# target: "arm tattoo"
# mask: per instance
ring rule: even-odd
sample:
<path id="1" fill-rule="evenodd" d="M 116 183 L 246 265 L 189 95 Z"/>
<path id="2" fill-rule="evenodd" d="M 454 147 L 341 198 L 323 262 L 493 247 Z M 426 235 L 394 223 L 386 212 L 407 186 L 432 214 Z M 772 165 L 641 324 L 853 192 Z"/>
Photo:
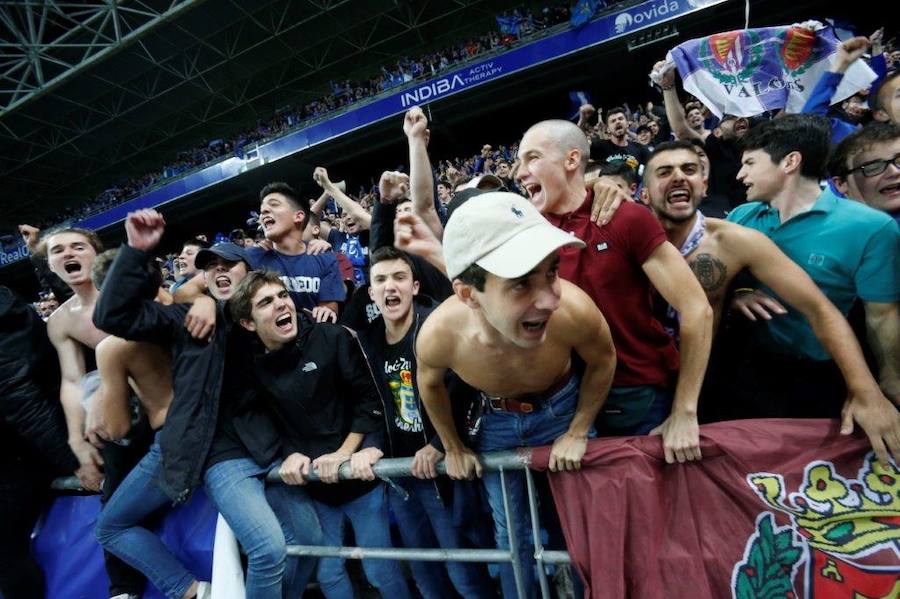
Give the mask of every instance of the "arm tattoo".
<path id="1" fill-rule="evenodd" d="M 701 284 L 705 292 L 709 294 L 714 292 L 720 289 L 727 279 L 727 269 L 724 263 L 711 254 L 705 253 L 701 253 L 689 262 L 690 267 Z"/>

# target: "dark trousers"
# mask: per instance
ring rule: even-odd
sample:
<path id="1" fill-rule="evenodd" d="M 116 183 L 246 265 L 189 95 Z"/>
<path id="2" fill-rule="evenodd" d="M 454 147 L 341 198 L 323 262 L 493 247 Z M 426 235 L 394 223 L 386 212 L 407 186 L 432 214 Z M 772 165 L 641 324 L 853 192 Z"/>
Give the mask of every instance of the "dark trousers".
<path id="1" fill-rule="evenodd" d="M 104 481 L 102 489 L 101 502 L 105 504 L 128 474 L 146 454 L 153 439 L 153 433 L 145 416 L 132 428 L 127 438 L 131 442 L 126 446 L 111 443 L 107 443 L 101 452 L 104 462 Z M 109 591 L 110 596 L 125 594 L 142 595 L 146 582 L 145 576 L 109 552 L 104 551 L 105 568 L 110 582 Z"/>
<path id="2" fill-rule="evenodd" d="M 767 352 L 752 343 L 742 346 L 721 346 L 713 353 L 700 401 L 701 422 L 707 422 L 753 418 L 840 418 L 847 391 L 843 377 L 833 360 L 819 361 Z"/>
<path id="3" fill-rule="evenodd" d="M 5 599 L 43 599 L 45 586 L 43 573 L 30 552 L 30 536 L 37 519 L 49 501 L 49 478 L 40 476 L 35 473 L 46 468 L 19 461 L 0 464 L 0 526 L 0 591 Z"/>

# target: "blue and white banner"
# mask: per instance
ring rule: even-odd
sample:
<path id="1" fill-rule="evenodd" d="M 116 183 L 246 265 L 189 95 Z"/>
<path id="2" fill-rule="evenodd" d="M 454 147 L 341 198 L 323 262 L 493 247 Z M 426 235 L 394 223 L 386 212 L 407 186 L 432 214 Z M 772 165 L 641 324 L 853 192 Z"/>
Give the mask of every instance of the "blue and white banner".
<path id="1" fill-rule="evenodd" d="M 13 248 L 4 247 L 0 253 L 0 268 L 18 261 L 28 259 L 30 253 L 24 243 L 21 243 Z"/>
<path id="2" fill-rule="evenodd" d="M 259 146 L 259 154 L 252 159 L 233 157 L 169 183 L 102 213 L 84 220 L 78 225 L 95 231 L 123 221 L 129 211 L 145 208 L 156 208 L 240 174 L 260 164 L 266 164 L 403 113 L 412 106 L 436 101 L 608 41 L 708 7 L 720 4 L 726 0 L 649 0 L 619 12 L 603 15 L 577 29 L 571 29 L 519 46 L 499 55 L 426 81 L 414 83 L 387 96 Z"/>
<path id="3" fill-rule="evenodd" d="M 813 21 L 808 24 L 732 31 L 692 40 L 679 45 L 669 52 L 668 60 L 674 61 L 682 78 L 685 90 L 695 96 L 720 118 L 724 114 L 748 117 L 764 112 L 783 109 L 795 113 L 800 112 L 823 73 L 829 69 L 838 43 L 832 31 Z M 877 76 L 863 61 L 856 61 L 847 70 L 841 83 L 832 99 L 833 104 L 869 87 Z"/>

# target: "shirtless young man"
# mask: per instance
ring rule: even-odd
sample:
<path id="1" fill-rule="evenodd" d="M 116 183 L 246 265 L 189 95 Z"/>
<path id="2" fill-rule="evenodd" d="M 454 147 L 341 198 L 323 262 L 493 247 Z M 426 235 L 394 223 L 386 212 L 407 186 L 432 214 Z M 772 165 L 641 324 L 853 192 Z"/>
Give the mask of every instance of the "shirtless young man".
<path id="1" fill-rule="evenodd" d="M 690 142 L 676 141 L 658 145 L 645 167 L 642 195 L 665 230 L 668 240 L 680 250 L 703 287 L 714 310 L 716 326 L 719 322 L 730 284 L 738 273 L 745 268 L 761 283 L 774 291 L 807 319 L 816 336 L 835 361 L 846 382 L 851 404 L 857 407 L 844 413 L 844 424 L 852 429 L 852 420 L 856 420 L 868 435 L 880 459 L 886 463 L 888 458 L 884 440 L 896 453 L 896 431 L 900 417 L 881 392 L 865 361 L 853 331 L 841 313 L 826 297 L 805 271 L 784 254 L 768 237 L 758 231 L 723 220 L 705 217 L 698 209 L 706 191 L 707 183 L 697 154 Z"/>
<path id="2" fill-rule="evenodd" d="M 85 489 L 102 492 L 105 503 L 149 446 L 149 434 L 139 435 L 128 448 L 112 444 L 103 449 L 103 456 L 85 437 L 86 410 L 90 408 L 99 383 L 97 374 L 86 376 L 86 354 L 99 348 L 108 335 L 93 325 L 92 318 L 99 292 L 90 277 L 94 261 L 103 248 L 97 235 L 89 230 L 69 228 L 50 233 L 44 241 L 49 269 L 73 290 L 73 296 L 59 307 L 48 320 L 47 327 L 49 337 L 57 351 L 61 373 L 60 399 L 65 414 L 70 446 L 82 466 L 76 473 Z M 143 576 L 106 553 L 106 565 L 110 580 L 110 597 L 140 595 L 144 585 Z M 154 383 L 148 378 L 143 384 L 148 395 L 165 395 L 164 384 Z M 122 432 L 124 417 L 130 429 L 130 413 L 125 414 L 118 403 L 118 432 Z M 109 353 L 100 350 L 96 358 L 97 362 L 109 360 Z M 94 442 L 103 445 L 94 433 Z"/>
<path id="3" fill-rule="evenodd" d="M 572 245 L 584 246 L 583 242 L 550 225 L 528 201 L 513 193 L 491 192 L 471 199 L 454 212 L 444 233 L 444 258 L 455 293 L 438 307 L 425 322 L 417 339 L 418 383 L 421 399 L 445 448 L 447 472 L 453 479 L 480 477 L 483 470 L 475 454 L 464 445 L 456 431 L 443 375 L 450 369 L 482 393 L 485 409 L 476 446 L 479 452 L 552 444 L 550 470 L 578 470 L 589 437 L 594 435 L 593 422 L 610 389 L 615 368 L 615 352 L 606 321 L 588 294 L 558 277 L 559 248 Z M 512 568 L 517 567 L 529 578 L 532 537 L 527 513 L 524 476 L 507 476 L 510 504 L 519 508 L 511 513 L 520 547 L 518 565 L 500 567 L 504 597 L 517 597 Z M 489 473 L 484 478 L 494 518 L 497 546 L 506 549 L 509 545 L 499 473 Z M 572 372 L 572 351 L 587 364 L 581 376 Z M 522 592 L 534 593 L 533 583 Z"/>

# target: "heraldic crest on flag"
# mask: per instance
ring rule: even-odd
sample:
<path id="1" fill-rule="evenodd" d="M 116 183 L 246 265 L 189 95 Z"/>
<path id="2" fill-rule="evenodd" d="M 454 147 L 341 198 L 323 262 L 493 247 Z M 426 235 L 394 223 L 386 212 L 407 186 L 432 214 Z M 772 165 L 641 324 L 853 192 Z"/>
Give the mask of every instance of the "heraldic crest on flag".
<path id="1" fill-rule="evenodd" d="M 768 111 L 785 109 L 789 112 L 800 112 L 822 74 L 831 66 L 831 58 L 840 42 L 820 23 L 812 21 L 801 24 L 731 31 L 691 40 L 676 46 L 667 54 L 667 64 L 678 68 L 685 90 L 694 95 L 719 117 L 725 114 L 749 117 Z M 831 101 L 836 103 L 869 86 L 876 78 L 875 73 L 861 61 L 857 61 L 847 71 Z"/>
<path id="2" fill-rule="evenodd" d="M 849 479 L 836 472 L 832 462 L 818 461 L 807 464 L 799 491 L 788 493 L 782 474 L 754 473 L 747 475 L 746 480 L 763 502 L 772 510 L 760 513 L 756 521 L 756 530 L 748 539 L 742 560 L 735 565 L 732 576 L 732 590 L 734 599 L 786 598 L 805 597 L 809 599 L 838 598 L 859 599 L 900 597 L 900 473 L 895 464 L 884 469 L 870 452 L 855 479 Z M 789 516 L 789 523 L 783 527 L 777 524 L 776 516 Z M 795 584 L 802 571 L 800 585 Z"/>

